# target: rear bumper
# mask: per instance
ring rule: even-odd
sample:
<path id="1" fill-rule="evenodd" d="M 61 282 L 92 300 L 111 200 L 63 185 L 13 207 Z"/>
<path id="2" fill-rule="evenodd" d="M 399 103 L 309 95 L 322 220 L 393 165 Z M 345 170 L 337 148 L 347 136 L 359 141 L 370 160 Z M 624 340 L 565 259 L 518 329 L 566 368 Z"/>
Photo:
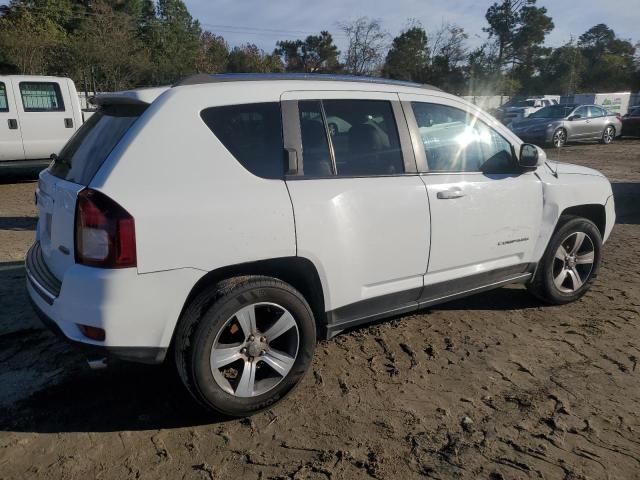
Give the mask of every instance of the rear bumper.
<path id="1" fill-rule="evenodd" d="M 204 272 L 193 269 L 182 269 L 144 274 L 139 274 L 135 268 L 121 269 L 104 269 L 75 265 L 68 268 L 56 292 L 52 281 L 57 280 L 49 271 L 35 242 L 26 257 L 27 290 L 35 310 L 45 323 L 67 339 L 96 353 L 100 352 L 128 360 L 150 363 L 162 362 L 170 344 L 173 332 L 185 301 L 191 289 Z M 105 331 L 105 340 L 101 342 L 84 337 L 77 324 L 100 328 Z"/>

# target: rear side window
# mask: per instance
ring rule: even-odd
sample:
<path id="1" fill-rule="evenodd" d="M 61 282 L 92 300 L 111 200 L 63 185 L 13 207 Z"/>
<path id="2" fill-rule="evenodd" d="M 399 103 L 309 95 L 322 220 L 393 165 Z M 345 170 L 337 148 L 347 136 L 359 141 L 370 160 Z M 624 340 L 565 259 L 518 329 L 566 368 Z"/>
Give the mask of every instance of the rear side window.
<path id="1" fill-rule="evenodd" d="M 510 143 L 494 130 L 483 123 L 473 116 L 459 109 L 444 105 L 417 102 L 413 102 L 412 106 L 416 120 L 425 150 L 429 171 L 438 172 L 473 172 L 496 173 L 511 173 L 517 170 Z"/>
<path id="2" fill-rule="evenodd" d="M 0 112 L 7 112 L 9 111 L 8 106 L 6 87 L 4 83 L 0 81 Z"/>
<path id="3" fill-rule="evenodd" d="M 57 159 L 50 167 L 50 172 L 57 177 L 79 184 L 88 185 L 95 174 L 121 139 L 146 108 L 146 106 L 122 105 L 108 105 L 103 107 L 89 118 L 67 143 L 60 153 Z"/>
<path id="4" fill-rule="evenodd" d="M 404 165 L 397 127 L 392 106 L 389 101 L 367 100 L 324 100 L 320 101 L 299 101 L 304 176 L 369 176 L 404 174 Z"/>
<path id="5" fill-rule="evenodd" d="M 20 82 L 19 87 L 21 95 L 24 112 L 56 112 L 65 110 L 64 104 L 59 85 L 53 82 Z"/>
<path id="6" fill-rule="evenodd" d="M 283 179 L 286 169 L 286 159 L 284 153 L 281 112 L 279 102 L 268 102 L 207 108 L 201 112 L 201 117 L 207 126 L 243 167 L 255 175 L 265 178 L 274 179 Z"/>

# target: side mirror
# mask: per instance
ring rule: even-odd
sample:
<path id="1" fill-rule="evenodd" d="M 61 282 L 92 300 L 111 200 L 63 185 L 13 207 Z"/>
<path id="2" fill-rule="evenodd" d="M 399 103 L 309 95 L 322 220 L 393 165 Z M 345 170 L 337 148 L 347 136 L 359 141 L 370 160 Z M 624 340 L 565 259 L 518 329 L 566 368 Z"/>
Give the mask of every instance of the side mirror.
<path id="1" fill-rule="evenodd" d="M 572 121 L 582 118 L 581 115 L 577 114 L 575 115 L 573 115 L 568 118 L 568 120 Z"/>
<path id="2" fill-rule="evenodd" d="M 518 163 L 521 168 L 529 170 L 535 169 L 546 161 L 546 154 L 543 149 L 532 144 L 525 144 L 527 143 L 521 145 L 519 159 Z"/>

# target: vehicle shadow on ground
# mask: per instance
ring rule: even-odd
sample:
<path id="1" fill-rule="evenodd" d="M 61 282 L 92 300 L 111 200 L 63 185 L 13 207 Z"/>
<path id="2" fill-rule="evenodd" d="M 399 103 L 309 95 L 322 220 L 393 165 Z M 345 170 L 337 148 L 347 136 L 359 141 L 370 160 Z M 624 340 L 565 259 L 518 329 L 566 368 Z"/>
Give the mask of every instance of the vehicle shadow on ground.
<path id="1" fill-rule="evenodd" d="M 623 224 L 640 224 L 640 183 L 624 183 L 612 183 L 612 187 L 614 196 L 616 212 L 616 223 Z"/>
<path id="2" fill-rule="evenodd" d="M 0 230 L 20 231 L 24 231 L 28 230 L 33 231 L 36 229 L 37 221 L 37 217 L 32 217 L 22 216 L 20 217 L 0 217 Z"/>

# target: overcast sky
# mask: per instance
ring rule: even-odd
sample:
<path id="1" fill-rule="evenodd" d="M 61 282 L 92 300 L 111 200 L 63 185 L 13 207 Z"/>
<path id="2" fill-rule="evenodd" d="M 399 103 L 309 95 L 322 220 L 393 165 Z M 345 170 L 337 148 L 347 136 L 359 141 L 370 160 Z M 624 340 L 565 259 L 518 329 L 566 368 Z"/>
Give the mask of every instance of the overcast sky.
<path id="1" fill-rule="evenodd" d="M 487 36 L 481 29 L 487 24 L 484 18 L 487 9 L 493 0 L 308 0 L 185 0 L 190 12 L 208 29 L 225 37 L 232 46 L 249 42 L 254 43 L 268 51 L 273 50 L 276 40 L 290 38 L 302 38 L 308 34 L 326 29 L 333 33 L 339 47 L 344 48 L 344 39 L 340 37 L 337 22 L 350 20 L 363 16 L 381 19 L 386 29 L 395 37 L 406 25 L 408 19 L 413 18 L 419 21 L 429 30 L 436 29 L 443 21 L 455 23 L 463 27 L 470 37 L 470 44 L 477 47 Z M 555 28 L 548 38 L 548 44 L 558 46 L 569 40 L 571 35 L 577 37 L 593 25 L 606 22 L 621 37 L 640 42 L 640 0 L 538 0 L 538 6 L 546 7 L 555 24 Z"/>

